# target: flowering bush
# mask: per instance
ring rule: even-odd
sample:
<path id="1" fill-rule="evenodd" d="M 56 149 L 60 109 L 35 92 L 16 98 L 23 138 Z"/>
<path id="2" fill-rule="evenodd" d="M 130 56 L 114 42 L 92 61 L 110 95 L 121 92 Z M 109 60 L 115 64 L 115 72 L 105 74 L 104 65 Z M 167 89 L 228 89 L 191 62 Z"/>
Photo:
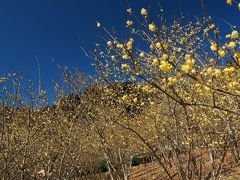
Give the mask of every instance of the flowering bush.
<path id="1" fill-rule="evenodd" d="M 129 18 L 126 22 L 129 37 L 123 40 L 107 30 L 97 21 L 97 27 L 103 29 L 107 35 L 102 38 L 104 42 L 97 45 L 92 57 L 96 62 L 96 69 L 100 76 L 94 79 L 77 71 L 73 73 L 66 68 L 62 70 L 63 81 L 56 84 L 55 89 L 57 96 L 57 103 L 49 105 L 46 94 L 40 85 L 36 92 L 31 81 L 26 94 L 22 94 L 21 76 L 12 77 L 13 85 L 8 88 L 4 87 L 0 93 L 0 176 L 6 179 L 72 179 L 77 177 L 97 179 L 96 175 L 102 167 L 108 170 L 107 176 L 113 179 L 129 179 L 131 160 L 139 154 L 157 162 L 161 167 L 167 179 L 218 179 L 228 163 L 225 159 L 232 159 L 235 163 L 239 163 L 240 157 L 239 150 L 240 136 L 240 52 L 239 48 L 240 42 L 238 30 L 235 26 L 228 34 L 224 34 L 207 14 L 202 18 L 198 18 L 193 22 L 186 21 L 183 16 L 167 23 L 162 10 L 157 18 L 152 17 L 150 11 L 145 8 L 139 9 L 136 15 L 133 9 L 128 8 Z M 1 85 L 10 78 L 0 78 Z M 237 1 L 227 0 L 227 4 L 232 5 Z M 103 179 L 107 177 L 98 177 Z"/>

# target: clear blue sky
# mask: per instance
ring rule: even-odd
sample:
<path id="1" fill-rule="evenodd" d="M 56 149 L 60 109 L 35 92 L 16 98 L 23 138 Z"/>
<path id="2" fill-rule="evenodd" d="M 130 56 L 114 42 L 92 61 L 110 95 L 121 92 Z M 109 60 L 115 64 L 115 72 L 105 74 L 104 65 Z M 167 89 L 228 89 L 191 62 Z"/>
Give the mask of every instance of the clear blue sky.
<path id="1" fill-rule="evenodd" d="M 91 49 L 98 40 L 96 36 L 99 31 L 96 27 L 96 20 L 109 27 L 115 26 L 120 31 L 125 26 L 125 22 L 128 18 L 126 11 L 128 6 L 126 0 L 4 0 L 0 2 L 0 76 L 13 70 L 19 70 L 34 79 L 37 77 L 37 63 L 34 57 L 38 57 L 42 73 L 41 76 L 45 87 L 49 88 L 52 80 L 56 80 L 58 76 L 56 64 L 71 66 L 76 66 L 85 73 L 93 73 L 93 69 L 91 66 L 91 60 L 84 56 L 83 52 L 79 48 L 82 41 Z M 179 16 L 181 10 L 186 17 L 200 16 L 202 12 L 200 5 L 200 0 L 152 0 L 152 2 L 159 1 L 170 19 L 174 16 Z M 206 3 L 212 17 L 217 17 L 226 19 L 239 26 L 239 12 L 236 6 L 231 8 L 226 5 L 225 0 L 206 0 Z M 141 7 L 147 7 L 151 1 L 147 0 L 129 0 L 136 11 L 140 11 Z M 152 6 L 152 9 L 157 9 L 157 6 Z M 78 40 L 76 35 L 77 33 L 81 41 Z M 56 61 L 53 63 L 51 57 Z"/>

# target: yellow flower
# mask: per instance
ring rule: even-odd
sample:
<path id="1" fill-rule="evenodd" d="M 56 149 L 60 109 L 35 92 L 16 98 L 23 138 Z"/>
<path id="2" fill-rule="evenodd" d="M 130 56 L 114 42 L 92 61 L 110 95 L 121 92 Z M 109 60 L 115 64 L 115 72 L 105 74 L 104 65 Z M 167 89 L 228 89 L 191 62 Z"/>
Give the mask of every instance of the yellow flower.
<path id="1" fill-rule="evenodd" d="M 238 9 L 240 10 L 240 2 L 238 5 Z"/>
<path id="2" fill-rule="evenodd" d="M 156 66 L 156 64 L 157 66 L 159 62 L 157 58 L 154 58 L 153 61 L 152 65 Z"/>
<path id="3" fill-rule="evenodd" d="M 117 44 L 117 48 L 122 49 L 123 48 L 123 44 Z"/>
<path id="4" fill-rule="evenodd" d="M 212 66 L 211 68 L 210 66 L 207 70 L 208 75 L 209 74 L 212 74 L 213 70 Z"/>
<path id="5" fill-rule="evenodd" d="M 169 77 L 168 80 L 168 86 L 171 86 L 177 82 L 177 79 L 174 77 Z"/>
<path id="6" fill-rule="evenodd" d="M 185 65 L 183 65 L 181 69 L 183 69 L 181 70 L 185 72 L 183 73 L 189 74 L 192 69 L 192 67 L 187 64 Z"/>
<path id="7" fill-rule="evenodd" d="M 132 9 L 130 8 L 126 10 L 128 11 L 127 12 L 130 14 L 132 13 Z"/>
<path id="8" fill-rule="evenodd" d="M 126 22 L 126 26 L 129 27 L 133 25 L 133 21 L 129 20 Z"/>
<path id="9" fill-rule="evenodd" d="M 236 43 L 233 41 L 231 41 L 228 45 L 229 48 L 234 49 L 236 47 Z"/>
<path id="10" fill-rule="evenodd" d="M 113 60 L 115 60 L 115 56 L 112 55 L 111 58 Z"/>
<path id="11" fill-rule="evenodd" d="M 223 71 L 225 74 L 229 74 L 235 71 L 235 68 L 233 67 L 226 67 Z"/>
<path id="12" fill-rule="evenodd" d="M 123 101 L 126 102 L 129 100 L 129 99 L 128 95 L 124 95 L 122 98 Z"/>
<path id="13" fill-rule="evenodd" d="M 156 45 L 157 48 L 160 48 L 161 47 L 161 43 L 159 42 L 157 42 Z"/>
<path id="14" fill-rule="evenodd" d="M 133 45 L 133 41 L 129 40 L 131 41 L 127 41 L 129 42 L 125 45 L 127 45 L 127 49 L 130 50 L 132 49 Z"/>
<path id="15" fill-rule="evenodd" d="M 213 25 L 212 23 L 209 28 L 212 29 L 216 28 L 215 27 L 214 23 Z"/>
<path id="16" fill-rule="evenodd" d="M 230 5 L 231 6 L 233 2 L 233 0 L 226 0 L 226 3 Z"/>
<path id="17" fill-rule="evenodd" d="M 155 48 L 153 44 L 152 44 L 148 47 L 152 50 L 156 49 Z"/>
<path id="18" fill-rule="evenodd" d="M 138 99 L 136 98 L 134 98 L 133 101 L 135 103 L 137 103 Z"/>
<path id="19" fill-rule="evenodd" d="M 191 59 L 191 55 L 190 54 L 186 54 L 185 57 L 187 59 Z"/>
<path id="20" fill-rule="evenodd" d="M 207 93 L 212 93 L 213 91 L 210 87 L 206 86 L 205 87 L 205 91 L 206 89 Z"/>
<path id="21" fill-rule="evenodd" d="M 170 72 L 172 68 L 172 65 L 170 64 L 166 61 L 161 61 L 161 65 L 159 66 L 160 70 L 164 71 L 165 72 Z"/>
<path id="22" fill-rule="evenodd" d="M 180 80 L 182 78 L 182 74 L 180 73 L 178 73 L 177 76 Z"/>
<path id="23" fill-rule="evenodd" d="M 195 60 L 193 59 L 188 59 L 186 60 L 186 64 L 188 64 L 190 66 L 194 66 L 195 62 Z"/>
<path id="24" fill-rule="evenodd" d="M 167 60 L 169 56 L 167 55 L 169 54 L 163 54 L 163 58 L 162 58 L 164 61 Z"/>
<path id="25" fill-rule="evenodd" d="M 226 55 L 226 51 L 222 49 L 220 51 L 219 49 L 219 54 L 222 58 L 223 57 Z"/>
<path id="26" fill-rule="evenodd" d="M 235 60 L 236 59 L 240 59 L 240 52 L 235 52 L 234 55 Z"/>
<path id="27" fill-rule="evenodd" d="M 108 41 L 107 44 L 110 48 L 112 46 L 112 42 L 110 41 Z"/>
<path id="28" fill-rule="evenodd" d="M 146 16 L 147 16 L 147 10 L 144 8 L 142 8 L 141 11 L 141 15 Z"/>
<path id="29" fill-rule="evenodd" d="M 144 58 L 145 56 L 145 55 L 142 51 L 139 55 L 139 57 Z"/>
<path id="30" fill-rule="evenodd" d="M 221 74 L 221 70 L 219 69 L 215 69 L 213 75 L 217 77 L 219 77 Z"/>
<path id="31" fill-rule="evenodd" d="M 130 71 L 131 69 L 130 65 L 126 64 L 122 64 L 121 67 L 123 70 L 125 67 L 126 71 Z"/>
<path id="32" fill-rule="evenodd" d="M 154 23 L 150 23 L 152 24 L 149 24 L 149 30 L 153 32 L 157 31 L 157 28 L 155 24 Z"/>
<path id="33" fill-rule="evenodd" d="M 231 82 L 230 82 L 228 86 L 229 89 L 236 89 L 238 87 L 239 83 L 235 81 Z"/>
<path id="34" fill-rule="evenodd" d="M 124 59 L 130 59 L 130 56 L 127 54 L 125 54 L 121 57 Z"/>
<path id="35" fill-rule="evenodd" d="M 217 49 L 218 45 L 216 43 L 212 43 L 212 45 L 210 47 L 212 51 L 217 51 Z"/>
<path id="36" fill-rule="evenodd" d="M 228 34 L 224 37 L 229 38 L 232 36 L 229 34 Z"/>
<path id="37" fill-rule="evenodd" d="M 215 63 L 215 61 L 212 57 L 210 60 L 211 63 Z"/>
<path id="38" fill-rule="evenodd" d="M 231 38 L 236 39 L 239 37 L 238 31 L 232 31 L 231 36 Z"/>

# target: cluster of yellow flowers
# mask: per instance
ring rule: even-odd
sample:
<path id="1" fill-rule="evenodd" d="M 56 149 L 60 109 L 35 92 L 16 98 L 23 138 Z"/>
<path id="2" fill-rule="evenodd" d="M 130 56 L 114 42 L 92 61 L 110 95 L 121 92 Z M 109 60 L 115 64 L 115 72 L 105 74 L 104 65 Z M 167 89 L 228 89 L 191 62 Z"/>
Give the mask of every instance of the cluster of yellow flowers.
<path id="1" fill-rule="evenodd" d="M 126 70 L 126 72 L 129 72 L 131 69 L 130 65 L 126 64 L 122 64 L 121 67 L 121 68 Z"/>
<path id="2" fill-rule="evenodd" d="M 165 72 L 170 72 L 172 69 L 172 65 L 168 62 L 164 60 L 162 61 L 161 62 L 161 63 L 159 67 L 160 69 L 161 70 Z"/>
<path id="3" fill-rule="evenodd" d="M 182 68 L 181 68 L 184 73 L 189 74 L 193 69 L 194 63 L 195 65 L 195 60 L 191 58 L 191 56 L 192 55 L 188 54 L 186 56 L 186 64 L 182 65 Z"/>
<path id="4" fill-rule="evenodd" d="M 226 0 L 226 3 L 231 6 L 232 5 L 234 1 L 232 0 Z M 240 3 L 238 3 L 238 7 L 240 11 Z"/>
<path id="5" fill-rule="evenodd" d="M 148 15 L 148 13 L 146 9 L 144 8 L 142 8 L 141 11 L 141 15 L 146 16 Z"/>
<path id="6" fill-rule="evenodd" d="M 129 20 L 127 20 L 126 25 L 126 27 L 129 27 L 133 25 L 133 21 Z"/>
<path id="7" fill-rule="evenodd" d="M 225 68 L 224 68 L 223 72 L 226 74 L 230 74 L 234 72 L 235 70 L 235 68 L 233 67 L 227 67 Z"/>
<path id="8" fill-rule="evenodd" d="M 213 51 L 217 51 L 218 47 L 217 43 L 212 43 L 210 47 L 211 50 Z"/>
<path id="9" fill-rule="evenodd" d="M 150 23 L 152 24 L 149 24 L 149 29 L 150 31 L 155 32 L 157 31 L 157 28 L 155 24 L 154 23 Z"/>
<path id="10" fill-rule="evenodd" d="M 169 76 L 167 85 L 170 86 L 171 86 L 177 82 L 177 81 L 176 77 L 170 77 Z"/>

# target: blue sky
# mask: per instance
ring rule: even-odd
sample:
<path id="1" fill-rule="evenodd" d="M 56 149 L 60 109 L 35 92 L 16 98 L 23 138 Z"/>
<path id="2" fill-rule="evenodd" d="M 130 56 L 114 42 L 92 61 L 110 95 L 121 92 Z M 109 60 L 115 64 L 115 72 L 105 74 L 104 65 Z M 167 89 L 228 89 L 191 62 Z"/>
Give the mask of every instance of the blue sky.
<path id="1" fill-rule="evenodd" d="M 85 73 L 93 73 L 94 71 L 91 65 L 91 60 L 85 57 L 79 46 L 83 43 L 90 49 L 94 48 L 94 45 L 98 40 L 96 36 L 100 31 L 96 27 L 96 20 L 108 27 L 114 26 L 120 31 L 125 26 L 125 22 L 128 18 L 126 11 L 128 6 L 126 0 L 5 0 L 0 0 L 0 76 L 8 72 L 15 70 L 20 71 L 26 76 L 36 79 L 38 75 L 37 71 L 38 67 L 35 57 L 39 60 L 41 72 L 41 77 L 43 84 L 46 88 L 51 87 L 51 80 L 57 80 L 59 75 L 55 64 L 78 67 Z M 165 10 L 168 19 L 180 15 L 180 9 L 186 17 L 201 16 L 202 13 L 199 0 L 129 0 L 135 11 L 139 11 L 143 7 L 147 7 L 150 3 L 152 12 L 159 8 L 152 2 L 158 1 Z M 239 15 L 240 11 L 235 7 L 230 7 L 226 5 L 225 0 L 206 0 L 207 7 L 211 16 L 225 19 L 239 26 Z"/>

